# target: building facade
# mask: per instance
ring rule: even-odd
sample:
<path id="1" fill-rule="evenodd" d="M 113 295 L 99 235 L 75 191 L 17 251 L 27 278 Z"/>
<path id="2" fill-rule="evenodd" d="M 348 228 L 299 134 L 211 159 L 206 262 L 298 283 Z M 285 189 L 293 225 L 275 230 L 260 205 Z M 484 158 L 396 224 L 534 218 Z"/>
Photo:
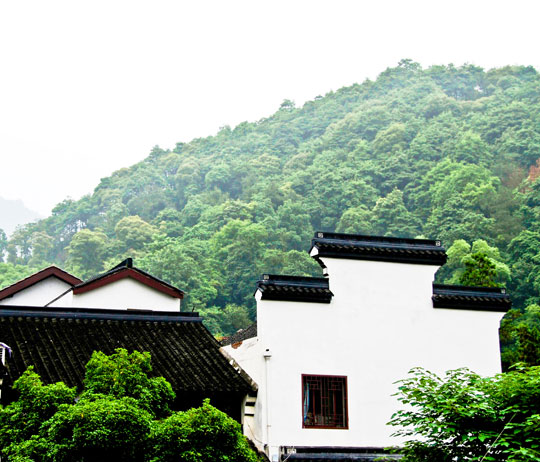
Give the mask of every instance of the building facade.
<path id="1" fill-rule="evenodd" d="M 436 373 L 465 366 L 484 376 L 500 372 L 498 324 L 511 302 L 503 289 L 474 288 L 433 284 L 435 273 L 446 260 L 445 250 L 438 241 L 388 238 L 317 232 L 309 254 L 321 265 L 327 277 L 317 278 L 266 275 L 256 284 L 257 322 L 256 337 L 232 339 L 226 350 L 259 385 L 257 399 L 245 412 L 244 428 L 247 435 L 266 452 L 272 461 L 301 459 L 300 452 L 320 452 L 321 448 L 338 447 L 343 452 L 400 445 L 401 441 L 391 436 L 394 430 L 386 424 L 399 405 L 394 395 L 397 390 L 396 381 L 405 378 L 411 368 L 419 366 Z M 331 459 L 339 459 L 338 450 Z"/>

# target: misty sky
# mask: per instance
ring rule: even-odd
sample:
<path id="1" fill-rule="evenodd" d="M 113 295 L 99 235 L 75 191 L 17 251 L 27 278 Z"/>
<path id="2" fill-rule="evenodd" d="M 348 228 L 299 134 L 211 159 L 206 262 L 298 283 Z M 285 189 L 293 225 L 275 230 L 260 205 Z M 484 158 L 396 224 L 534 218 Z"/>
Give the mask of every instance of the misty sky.
<path id="1" fill-rule="evenodd" d="M 284 99 L 292 99 L 298 104 L 344 86 L 373 77 L 407 57 L 424 65 L 472 63 L 487 68 L 513 64 L 532 65 L 540 70 L 540 29 L 537 24 L 540 11 L 539 0 L 487 1 L 401 1 L 278 0 L 266 1 L 155 1 L 0 0 L 0 146 L 1 166 L 0 197 L 23 200 L 26 205 L 46 216 L 54 205 L 69 196 L 75 199 L 92 191 L 102 177 L 143 159 L 154 145 L 172 149 L 176 142 L 213 134 L 222 126 L 257 120 L 273 113 Z"/>

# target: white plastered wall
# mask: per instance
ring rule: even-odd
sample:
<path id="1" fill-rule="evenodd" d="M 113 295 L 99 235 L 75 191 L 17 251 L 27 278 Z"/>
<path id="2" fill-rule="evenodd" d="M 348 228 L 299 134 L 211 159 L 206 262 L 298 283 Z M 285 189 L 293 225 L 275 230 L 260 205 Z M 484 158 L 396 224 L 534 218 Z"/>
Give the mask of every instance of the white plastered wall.
<path id="1" fill-rule="evenodd" d="M 113 309 L 140 309 L 158 311 L 180 311 L 180 299 L 165 294 L 154 289 L 131 278 L 125 278 L 119 280 L 81 294 L 75 295 L 71 291 L 50 305 L 56 307 L 90 308 Z"/>
<path id="2" fill-rule="evenodd" d="M 261 430 L 272 460 L 277 456 L 279 446 L 397 446 L 401 441 L 389 436 L 395 429 L 386 425 L 400 404 L 391 395 L 397 391 L 395 381 L 405 378 L 412 367 L 420 366 L 439 374 L 451 369 L 467 367 L 483 375 L 491 375 L 500 372 L 500 362 L 498 329 L 503 313 L 433 308 L 431 299 L 433 278 L 438 267 L 432 266 L 325 258 L 334 298 L 330 304 L 291 302 L 261 300 L 257 292 L 258 339 L 257 362 L 251 358 L 246 362 L 247 351 L 241 347 L 229 353 L 249 372 L 248 363 L 259 364 L 258 396 Z M 349 429 L 302 429 L 302 374 L 347 376 Z M 271 356 L 267 360 L 267 374 L 262 354 L 267 348 Z"/>
<path id="3" fill-rule="evenodd" d="M 252 379 L 258 385 L 264 381 L 264 364 L 263 353 L 259 339 L 256 337 L 247 339 L 233 345 L 228 345 L 223 348 L 242 368 Z M 244 432 L 256 445 L 260 450 L 264 450 L 264 435 L 262 434 L 263 424 L 263 412 L 262 405 L 265 399 L 259 399 L 260 395 L 260 391 L 257 395 L 255 407 L 255 413 L 254 417 L 243 415 L 243 423 Z"/>
<path id="4" fill-rule="evenodd" d="M 71 288 L 71 285 L 54 276 L 50 276 L 17 293 L 10 297 L 4 299 L 0 301 L 0 305 L 33 306 L 43 306 L 51 301 Z"/>

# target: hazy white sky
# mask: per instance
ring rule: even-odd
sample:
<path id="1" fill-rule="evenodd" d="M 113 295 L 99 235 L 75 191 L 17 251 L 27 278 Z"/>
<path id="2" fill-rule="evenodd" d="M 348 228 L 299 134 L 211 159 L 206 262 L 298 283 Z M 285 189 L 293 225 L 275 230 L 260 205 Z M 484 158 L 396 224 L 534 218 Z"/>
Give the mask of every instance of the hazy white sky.
<path id="1" fill-rule="evenodd" d="M 274 112 L 286 97 L 300 104 L 318 95 L 372 77 L 406 57 L 424 65 L 473 63 L 488 68 L 512 64 L 532 65 L 540 70 L 540 2 L 536 0 L 488 1 L 344 0 L 198 1 L 76 0 L 0 0 L 0 197 L 23 200 L 26 205 L 46 216 L 54 205 L 69 196 L 77 198 L 92 191 L 102 177 L 143 159 L 154 145 L 172 149 L 176 142 L 216 133 L 220 126 L 257 120 Z"/>

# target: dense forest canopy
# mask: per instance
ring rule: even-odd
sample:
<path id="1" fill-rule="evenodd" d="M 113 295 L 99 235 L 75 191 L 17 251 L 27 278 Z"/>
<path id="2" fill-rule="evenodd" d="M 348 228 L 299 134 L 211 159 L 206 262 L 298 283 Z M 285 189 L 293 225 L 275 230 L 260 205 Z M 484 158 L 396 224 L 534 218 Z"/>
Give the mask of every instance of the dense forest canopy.
<path id="1" fill-rule="evenodd" d="M 171 151 L 155 147 L 145 160 L 103 179 L 91 194 L 76 201 L 68 199 L 57 205 L 50 217 L 17 229 L 9 240 L 0 236 L 0 247 L 7 261 L 0 265 L 0 284 L 5 285 L 52 262 L 84 278 L 112 267 L 127 256 L 134 256 L 136 265 L 188 292 L 185 309 L 200 311 L 206 318 L 207 325 L 215 334 L 228 334 L 254 319 L 253 284 L 262 272 L 319 275 L 319 267 L 306 255 L 314 230 L 442 239 L 452 258 L 437 276 L 440 282 L 458 282 L 468 260 L 487 258 L 497 271 L 492 279 L 510 289 L 517 311 L 512 314 L 515 323 L 537 323 L 536 304 L 540 302 L 540 179 L 540 76 L 534 68 L 510 66 L 486 71 L 474 65 L 423 67 L 409 60 L 405 60 L 381 73 L 375 81 L 368 80 L 313 99 L 299 108 L 286 99 L 276 113 L 257 122 L 222 128 L 216 135 L 177 144 Z M 504 342 L 519 341 L 514 331 Z"/>

